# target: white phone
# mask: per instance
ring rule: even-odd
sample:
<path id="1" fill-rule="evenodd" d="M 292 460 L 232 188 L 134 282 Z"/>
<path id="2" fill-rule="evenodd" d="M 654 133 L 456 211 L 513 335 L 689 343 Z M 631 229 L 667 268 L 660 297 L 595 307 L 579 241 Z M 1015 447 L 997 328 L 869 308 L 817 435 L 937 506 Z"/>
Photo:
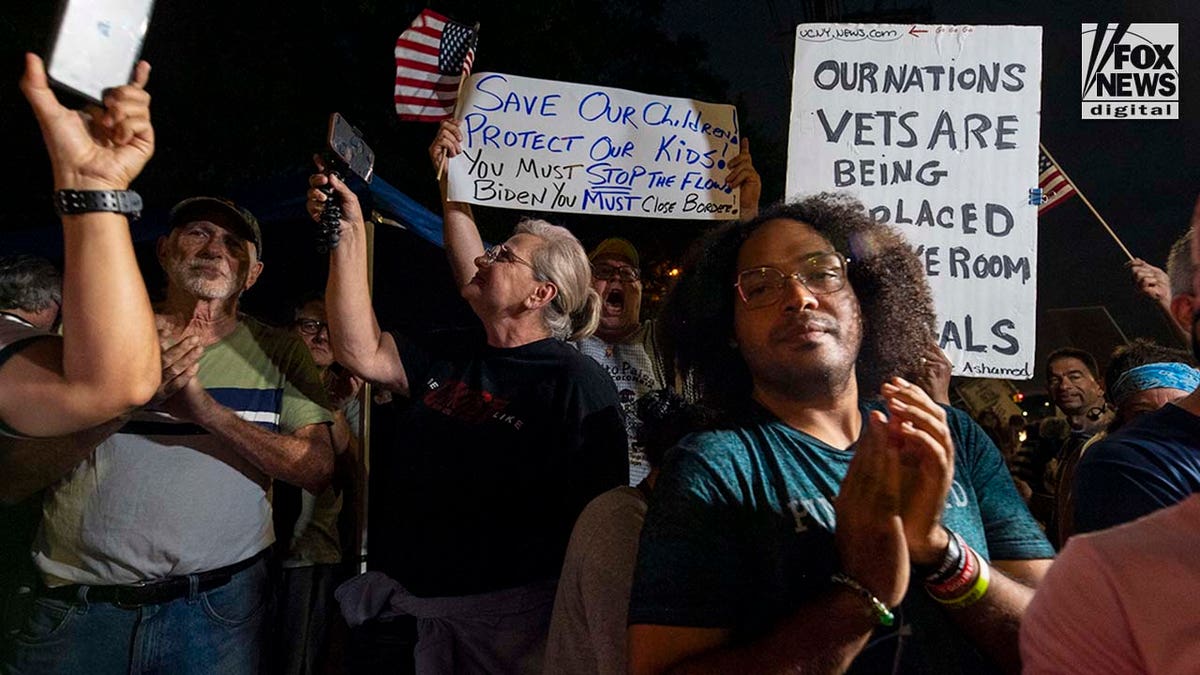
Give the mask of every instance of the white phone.
<path id="1" fill-rule="evenodd" d="M 141 52 L 153 7 L 154 0 L 61 0 L 58 23 L 50 50 L 47 66 L 48 75 L 55 85 L 100 104 L 105 90 L 128 83 Z"/>

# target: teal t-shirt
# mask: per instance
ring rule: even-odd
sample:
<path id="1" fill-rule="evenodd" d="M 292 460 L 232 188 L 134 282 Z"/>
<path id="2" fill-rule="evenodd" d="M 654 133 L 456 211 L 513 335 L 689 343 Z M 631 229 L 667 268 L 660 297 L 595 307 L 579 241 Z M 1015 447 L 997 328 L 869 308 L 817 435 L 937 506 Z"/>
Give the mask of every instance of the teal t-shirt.
<path id="1" fill-rule="evenodd" d="M 760 408 L 741 426 L 692 434 L 670 453 L 656 486 L 641 539 L 629 615 L 629 623 L 733 629 L 735 642 L 752 641 L 808 601 L 830 589 L 830 576 L 840 569 L 835 543 L 833 502 L 854 453 L 836 448 L 790 427 Z M 965 413 L 947 407 L 949 424 L 956 446 L 955 473 L 942 521 L 989 561 L 1052 558 L 1054 551 L 1019 496 L 998 449 Z M 915 579 L 897 613 L 896 628 L 879 629 L 853 664 L 851 672 L 901 672 L 986 672 L 992 668 Z M 864 415 L 878 404 L 862 403 Z"/>

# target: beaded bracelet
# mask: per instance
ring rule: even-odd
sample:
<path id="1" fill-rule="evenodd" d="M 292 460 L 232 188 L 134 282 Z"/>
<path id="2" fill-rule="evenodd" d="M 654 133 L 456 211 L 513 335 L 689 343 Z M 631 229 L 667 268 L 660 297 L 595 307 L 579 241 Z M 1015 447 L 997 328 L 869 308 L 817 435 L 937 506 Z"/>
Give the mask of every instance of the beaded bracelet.
<path id="1" fill-rule="evenodd" d="M 831 576 L 831 581 L 848 587 L 866 600 L 870 607 L 872 613 L 880 625 L 887 626 L 893 626 L 895 619 L 893 612 L 878 598 L 871 593 L 868 589 L 852 578 L 842 573 L 837 573 Z"/>

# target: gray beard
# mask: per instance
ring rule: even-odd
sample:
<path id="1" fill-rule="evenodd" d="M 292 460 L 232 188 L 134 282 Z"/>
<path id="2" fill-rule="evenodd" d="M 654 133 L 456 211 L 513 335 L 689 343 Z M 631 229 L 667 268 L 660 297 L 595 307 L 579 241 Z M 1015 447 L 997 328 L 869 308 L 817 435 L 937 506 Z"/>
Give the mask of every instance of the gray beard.
<path id="1" fill-rule="evenodd" d="M 193 296 L 202 300 L 224 300 L 238 295 L 238 288 L 234 281 L 227 279 L 206 280 L 189 268 L 182 265 L 174 266 L 169 275 L 176 284 Z"/>

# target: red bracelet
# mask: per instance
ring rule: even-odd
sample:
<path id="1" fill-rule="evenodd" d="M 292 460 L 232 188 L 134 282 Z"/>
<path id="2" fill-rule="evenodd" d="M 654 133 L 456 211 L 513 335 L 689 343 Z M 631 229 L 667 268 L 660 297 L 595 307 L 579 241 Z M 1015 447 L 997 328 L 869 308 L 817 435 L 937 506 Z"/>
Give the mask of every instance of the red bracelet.
<path id="1" fill-rule="evenodd" d="M 935 597 L 950 598 L 955 597 L 968 588 L 975 582 L 980 572 L 981 561 L 977 554 L 968 546 L 963 550 L 965 559 L 960 572 L 949 580 L 936 585 L 926 584 L 926 590 Z"/>

